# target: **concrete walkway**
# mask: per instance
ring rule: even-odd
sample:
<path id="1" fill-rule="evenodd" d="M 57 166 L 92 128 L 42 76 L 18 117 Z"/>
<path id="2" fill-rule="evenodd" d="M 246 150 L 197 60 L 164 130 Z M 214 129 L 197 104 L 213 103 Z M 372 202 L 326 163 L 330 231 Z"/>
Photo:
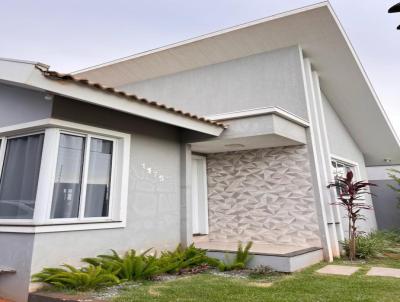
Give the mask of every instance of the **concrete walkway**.
<path id="1" fill-rule="evenodd" d="M 349 276 L 351 275 L 360 269 L 360 267 L 355 266 L 333 265 L 326 265 L 326 266 L 316 271 L 316 273 L 323 274 L 334 275 L 338 275 Z M 367 272 L 366 276 L 370 276 L 391 277 L 400 278 L 400 269 L 381 267 L 373 267 Z"/>
<path id="2" fill-rule="evenodd" d="M 349 276 L 356 272 L 360 267 L 351 266 L 335 265 L 326 265 L 326 266 L 316 271 L 317 273 L 322 274 L 340 275 Z"/>
<path id="3" fill-rule="evenodd" d="M 389 268 L 383 267 L 372 267 L 367 273 L 368 276 L 372 276 L 391 277 L 400 278 L 400 269 Z"/>

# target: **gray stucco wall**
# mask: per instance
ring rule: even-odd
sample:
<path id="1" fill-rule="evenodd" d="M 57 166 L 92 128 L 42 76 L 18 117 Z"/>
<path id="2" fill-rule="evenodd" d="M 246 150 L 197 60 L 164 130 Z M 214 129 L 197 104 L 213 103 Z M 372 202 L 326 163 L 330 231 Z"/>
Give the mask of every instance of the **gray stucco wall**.
<path id="1" fill-rule="evenodd" d="M 398 186 L 394 180 L 372 180 L 373 183 L 377 184 L 377 187 L 372 187 L 371 191 L 374 195 L 373 197 L 373 201 L 377 223 L 379 229 L 400 229 L 400 202 L 398 198 L 400 195 L 388 187 L 389 184 L 394 186 L 394 188 Z"/>
<path id="2" fill-rule="evenodd" d="M 121 252 L 131 248 L 142 250 L 153 247 L 157 249 L 165 249 L 174 248 L 180 241 L 180 146 L 178 129 L 147 120 L 137 118 L 110 110 L 103 110 L 83 103 L 67 101 L 61 98 L 55 98 L 53 117 L 117 130 L 131 133 L 131 153 L 129 183 L 127 228 L 118 229 L 49 233 L 36 234 L 32 262 L 32 272 L 37 272 L 43 266 L 56 266 L 65 262 L 72 263 L 79 263 L 80 258 L 107 252 L 110 248 Z M 150 167 L 165 177 L 165 181 L 161 182 L 151 175 L 142 167 L 144 163 L 146 168 Z"/>
<path id="3" fill-rule="evenodd" d="M 375 166 L 366 168 L 371 182 L 375 183 L 378 187 L 372 187 L 371 191 L 373 194 L 372 198 L 376 216 L 378 227 L 380 229 L 400 229 L 400 194 L 393 190 L 388 185 L 398 188 L 399 186 L 396 181 L 390 178 L 389 173 L 396 174 L 396 173 L 389 170 L 395 170 L 400 171 L 400 165 L 392 165 L 388 166 Z"/>
<path id="4" fill-rule="evenodd" d="M 34 235 L 28 234 L 0 233 L 0 266 L 8 267 L 16 270 L 17 274 L 8 274 L 0 275 L 0 295 L 17 301 L 25 301 L 27 298 L 27 292 L 29 285 Z M 0 127 L 9 126 L 33 121 L 51 117 L 52 101 L 44 100 L 44 92 L 35 91 L 21 88 L 0 83 Z"/>
<path id="5" fill-rule="evenodd" d="M 307 118 L 304 89 L 302 79 L 299 48 L 296 46 L 250 56 L 234 60 L 157 78 L 125 85 L 119 88 L 146 98 L 170 105 L 201 115 L 207 115 L 270 106 L 279 106 L 302 117 Z"/>
<path id="6" fill-rule="evenodd" d="M 45 94 L 42 92 L 25 89 L 0 83 L 0 127 L 1 127 L 38 120 L 50 117 L 52 108 L 52 102 L 44 99 Z"/>
<path id="7" fill-rule="evenodd" d="M 274 148 L 218 153 L 207 155 L 208 198 L 209 206 L 209 236 L 211 240 L 226 241 L 255 241 L 273 244 L 288 244 L 306 247 L 317 246 L 321 245 L 309 162 L 309 158 L 306 146 L 291 146 Z"/>
<path id="8" fill-rule="evenodd" d="M 0 297 L 5 297 L 18 302 L 27 300 L 27 296 L 30 280 L 31 263 L 34 237 L 34 235 L 30 234 L 0 233 L 0 267 L 3 266 L 16 270 L 16 274 L 6 274 L 0 275 Z M 48 255 L 42 255 L 43 259 Z"/>
<path id="9" fill-rule="evenodd" d="M 357 162 L 360 174 L 359 177 L 363 180 L 367 180 L 368 177 L 365 165 L 364 156 L 335 111 L 330 104 L 329 101 L 323 93 L 322 96 L 322 101 L 327 131 L 328 138 L 331 154 L 335 155 L 353 162 Z M 362 212 L 366 219 L 365 221 L 360 221 L 359 226 L 361 231 L 369 232 L 377 228 L 375 214 L 373 210 L 366 210 Z M 343 225 L 347 226 L 347 217 L 346 219 L 344 209 L 340 208 Z M 372 201 L 369 195 L 365 197 L 365 202 L 372 205 Z M 347 228 L 343 227 L 346 234 L 347 234 Z"/>

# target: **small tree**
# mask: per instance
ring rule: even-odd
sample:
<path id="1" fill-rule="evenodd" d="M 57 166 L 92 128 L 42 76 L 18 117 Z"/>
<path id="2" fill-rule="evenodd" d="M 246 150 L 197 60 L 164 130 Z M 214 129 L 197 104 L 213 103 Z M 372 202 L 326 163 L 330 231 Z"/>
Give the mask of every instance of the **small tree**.
<path id="1" fill-rule="evenodd" d="M 349 242 L 349 259 L 354 261 L 356 253 L 357 222 L 366 218 L 361 214 L 361 210 L 368 210 L 372 209 L 372 206 L 363 202 L 363 196 L 366 194 L 371 194 L 368 189 L 368 187 L 377 185 L 364 181 L 353 181 L 353 171 L 348 171 L 346 177 L 336 177 L 335 182 L 328 185 L 328 188 L 334 187 L 337 188 L 338 195 L 338 201 L 331 204 L 342 206 L 346 209 L 348 220 Z"/>
<path id="2" fill-rule="evenodd" d="M 389 187 L 399 194 L 398 198 L 399 202 L 398 206 L 400 207 L 400 170 L 394 169 L 388 169 L 388 175 L 390 178 L 396 182 L 396 186 L 389 184 L 388 185 Z"/>

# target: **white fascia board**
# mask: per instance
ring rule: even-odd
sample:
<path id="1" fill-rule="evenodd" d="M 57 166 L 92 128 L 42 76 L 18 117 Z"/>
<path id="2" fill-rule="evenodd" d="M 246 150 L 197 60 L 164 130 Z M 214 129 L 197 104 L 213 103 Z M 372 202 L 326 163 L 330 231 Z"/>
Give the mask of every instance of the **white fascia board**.
<path id="1" fill-rule="evenodd" d="M 309 127 L 309 122 L 296 115 L 291 113 L 285 109 L 275 106 L 265 107 L 255 108 L 247 110 L 236 111 L 225 113 L 207 116 L 206 118 L 210 120 L 217 121 L 223 121 L 243 118 L 262 115 L 274 114 L 279 116 L 285 119 L 304 127 Z"/>
<path id="2" fill-rule="evenodd" d="M 101 91 L 75 83 L 69 83 L 61 80 L 59 81 L 45 78 L 40 71 L 36 69 L 33 64 L 12 61 L 0 60 L 0 81 L 9 82 L 32 87 L 35 89 L 39 89 L 59 95 L 123 112 L 164 123 L 204 133 L 215 136 L 219 136 L 223 132 L 223 127 L 196 120 L 182 115 L 148 105 L 126 99 L 113 94 Z"/>

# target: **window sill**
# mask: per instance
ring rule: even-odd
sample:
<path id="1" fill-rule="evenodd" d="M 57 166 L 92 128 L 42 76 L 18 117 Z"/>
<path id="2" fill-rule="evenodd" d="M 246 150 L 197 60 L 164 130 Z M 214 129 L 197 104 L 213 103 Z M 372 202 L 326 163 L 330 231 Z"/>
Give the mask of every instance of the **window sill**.
<path id="1" fill-rule="evenodd" d="M 0 233 L 25 233 L 32 234 L 41 233 L 64 232 L 75 231 L 90 230 L 111 229 L 118 228 L 122 228 L 126 227 L 126 223 L 122 221 L 107 221 L 103 222 L 79 223 L 60 224 L 44 225 L 0 225 Z"/>

